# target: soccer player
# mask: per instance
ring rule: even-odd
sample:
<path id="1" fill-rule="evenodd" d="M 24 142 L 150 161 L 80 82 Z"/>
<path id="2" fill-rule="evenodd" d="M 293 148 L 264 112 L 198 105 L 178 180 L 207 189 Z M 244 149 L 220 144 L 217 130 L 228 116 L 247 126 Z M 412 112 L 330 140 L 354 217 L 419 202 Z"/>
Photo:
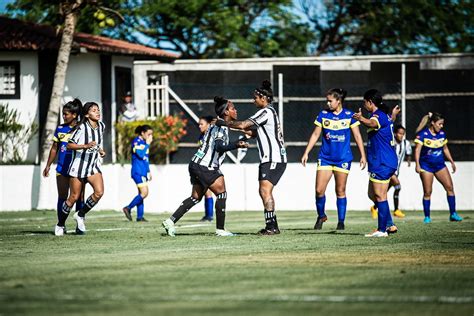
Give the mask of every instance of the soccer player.
<path id="1" fill-rule="evenodd" d="M 128 220 L 132 221 L 131 210 L 135 207 L 137 208 L 136 221 L 139 222 L 144 222 L 148 221 L 144 217 L 144 200 L 148 195 L 149 192 L 148 187 L 148 181 L 151 181 L 152 177 L 150 172 L 149 163 L 149 149 L 153 139 L 153 131 L 150 125 L 140 125 L 135 130 L 136 135 L 138 136 L 133 139 L 131 147 L 132 157 L 132 163 L 131 176 L 138 188 L 138 193 L 129 204 L 122 209 L 123 212 Z"/>
<path id="2" fill-rule="evenodd" d="M 224 176 L 219 168 L 223 162 L 228 151 L 244 147 L 248 147 L 248 143 L 242 141 L 238 141 L 234 143 L 229 143 L 228 127 L 221 127 L 214 125 L 210 125 L 204 136 L 203 142 L 193 157 L 188 167 L 192 186 L 192 191 L 191 196 L 184 200 L 175 212 L 169 218 L 161 223 L 169 236 L 175 236 L 176 229 L 175 224 L 184 214 L 201 200 L 207 190 L 210 189 L 216 196 L 215 210 L 216 218 L 216 235 L 224 237 L 231 236 L 235 234 L 225 230 L 225 212 L 227 195 Z M 215 113 L 225 121 L 228 121 L 237 119 L 237 110 L 232 102 L 221 97 L 214 97 L 215 105 Z"/>
<path id="3" fill-rule="evenodd" d="M 266 226 L 258 232 L 262 235 L 272 235 L 280 233 L 275 212 L 275 202 L 272 194 L 274 186 L 278 183 L 286 168 L 287 158 L 282 131 L 278 116 L 275 110 L 272 106 L 273 97 L 273 93 L 270 82 L 266 80 L 262 82 L 261 87 L 254 90 L 254 102 L 259 110 L 252 116 L 244 121 L 235 121 L 225 122 L 218 120 L 215 124 L 224 124 L 230 128 L 242 130 L 247 132 L 256 130 L 257 144 L 260 158 L 259 173 L 259 193 L 263 203 Z"/>
<path id="4" fill-rule="evenodd" d="M 310 152 L 322 133 L 322 146 L 319 154 L 315 189 L 316 201 L 317 219 L 313 229 L 320 230 L 327 219 L 325 212 L 325 191 L 332 176 L 334 174 L 336 190 L 338 219 L 337 230 L 345 230 L 344 224 L 347 204 L 346 193 L 346 184 L 353 157 L 350 146 L 350 133 L 352 132 L 361 155 L 360 164 L 362 170 L 366 165 L 366 157 L 363 142 L 359 128 L 360 122 L 352 118 L 353 112 L 343 108 L 343 103 L 347 93 L 344 89 L 335 88 L 329 90 L 326 95 L 328 110 L 322 110 L 318 115 L 314 123 L 316 125 L 306 147 L 305 151 L 301 159 L 301 163 L 305 166 Z"/>
<path id="5" fill-rule="evenodd" d="M 390 178 L 389 189 L 394 186 L 394 193 L 393 197 L 395 210 L 393 213 L 394 216 L 401 218 L 405 217 L 405 215 L 399 208 L 399 194 L 401 190 L 401 184 L 398 177 L 400 171 L 400 167 L 406 156 L 408 165 L 409 168 L 411 164 L 411 159 L 412 149 L 409 141 L 405 139 L 406 130 L 402 125 L 398 125 L 394 127 L 395 150 L 397 156 L 398 162 L 397 169 L 394 175 Z M 373 218 L 376 219 L 377 217 L 377 209 L 374 204 L 371 208 L 371 213 Z"/>
<path id="6" fill-rule="evenodd" d="M 205 213 L 201 220 L 203 222 L 207 221 L 211 222 L 213 219 L 213 215 L 214 201 L 212 192 L 209 190 L 207 190 L 204 197 L 205 197 Z M 199 118 L 199 122 L 198 125 L 201 135 L 200 133 L 199 142 L 199 146 L 201 146 L 203 142 L 205 134 L 210 125 L 214 118 L 211 116 L 203 116 Z"/>
<path id="7" fill-rule="evenodd" d="M 397 157 L 394 148 L 394 142 L 392 117 L 388 108 L 382 101 L 382 97 L 379 91 L 375 89 L 370 89 L 364 93 L 364 107 L 370 114 L 369 120 L 363 116 L 360 110 L 352 116 L 368 128 L 368 135 L 367 152 L 369 179 L 368 196 L 374 202 L 378 209 L 378 228 L 374 232 L 364 235 L 367 237 L 387 237 L 389 233 L 394 233 L 398 230 L 395 225 L 391 225 L 387 230 L 387 223 L 393 224 L 387 199 L 387 193 L 389 186 L 390 179 L 397 169 Z"/>
<path id="8" fill-rule="evenodd" d="M 430 201 L 434 177 L 441 183 L 446 191 L 450 214 L 449 221 L 462 221 L 462 218 L 456 212 L 454 188 L 452 179 L 445 163 L 445 156 L 451 164 L 452 172 L 456 172 L 456 166 L 447 145 L 448 140 L 444 131 L 442 130 L 444 126 L 444 119 L 440 113 L 430 113 L 424 116 L 416 130 L 417 135 L 415 141 L 416 145 L 415 150 L 415 154 L 416 172 L 420 174 L 424 193 L 423 197 L 424 223 L 431 223 L 430 212 Z"/>
<path id="9" fill-rule="evenodd" d="M 70 179 L 70 193 L 68 198 L 63 204 L 61 216 L 66 219 L 72 207 L 79 197 L 81 190 L 82 183 L 87 182 L 92 186 L 93 192 L 87 199 L 83 208 L 73 215 L 77 223 L 76 230 L 76 234 L 81 235 L 85 234 L 85 215 L 96 205 L 103 195 L 104 191 L 103 177 L 100 168 L 100 158 L 104 157 L 106 152 L 102 149 L 105 124 L 100 121 L 101 115 L 98 104 L 93 102 L 85 103 L 82 111 L 81 120 L 75 128 L 67 146 L 67 148 L 73 151 L 72 160 L 68 172 Z"/>
<path id="10" fill-rule="evenodd" d="M 56 178 L 58 195 L 57 208 L 57 213 L 58 221 L 55 227 L 55 236 L 63 236 L 66 232 L 65 223 L 66 219 L 61 216 L 63 202 L 67 199 L 69 190 L 69 176 L 67 172 L 72 158 L 72 151 L 67 149 L 68 140 L 71 136 L 70 131 L 77 125 L 82 108 L 82 104 L 79 98 L 64 104 L 62 111 L 63 123 L 56 128 L 53 138 L 53 142 L 50 151 L 47 163 L 43 172 L 43 177 L 48 177 L 49 175 L 51 165 L 57 157 Z M 76 204 L 76 211 L 80 210 L 83 206 L 83 190 Z"/>

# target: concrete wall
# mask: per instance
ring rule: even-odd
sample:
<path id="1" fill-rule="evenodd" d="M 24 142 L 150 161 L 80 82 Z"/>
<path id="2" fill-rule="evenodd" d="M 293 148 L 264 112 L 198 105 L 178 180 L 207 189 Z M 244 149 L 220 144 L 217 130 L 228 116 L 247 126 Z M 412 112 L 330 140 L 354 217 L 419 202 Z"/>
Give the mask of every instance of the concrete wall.
<path id="1" fill-rule="evenodd" d="M 173 212 L 185 198 L 189 196 L 191 191 L 187 165 L 151 166 L 153 180 L 150 184 L 150 195 L 145 201 L 145 212 Z M 0 166 L 0 211 L 11 210 L 29 210 L 36 207 L 38 202 L 38 191 L 40 171 L 38 166 L 25 165 L 21 166 Z M 316 164 L 310 164 L 305 168 L 298 164 L 288 164 L 287 170 L 274 191 L 277 210 L 314 210 L 314 189 Z M 225 176 L 228 195 L 227 210 L 263 210 L 258 193 L 258 164 L 245 164 L 237 165 L 228 163 L 223 165 L 222 170 Z M 102 168 L 105 182 L 105 195 L 96 208 L 100 210 L 121 210 L 137 193 L 136 187 L 130 177 L 130 165 L 106 165 Z M 457 198 L 457 206 L 459 210 L 474 210 L 474 196 L 471 191 L 474 186 L 474 162 L 459 162 L 457 173 L 452 174 Z M 400 209 L 422 211 L 422 189 L 419 177 L 414 170 L 414 164 L 409 169 L 404 163 L 400 176 L 402 187 L 400 195 Z M 368 210 L 371 204 L 367 197 L 368 176 L 366 171 L 359 170 L 357 163 L 353 163 L 347 186 L 348 210 Z M 436 180 L 433 186 L 432 210 L 448 210 L 446 195 L 441 185 Z M 57 195 L 55 177 L 51 175 L 44 183 L 47 187 L 45 200 L 51 209 L 55 208 Z M 336 206 L 333 180 L 330 181 L 326 194 L 327 198 L 327 209 L 334 210 Z M 202 202 L 192 210 L 201 212 L 203 209 Z M 389 191 L 389 201 L 392 208 L 393 191 Z M 86 193 L 90 194 L 91 190 L 89 186 Z"/>

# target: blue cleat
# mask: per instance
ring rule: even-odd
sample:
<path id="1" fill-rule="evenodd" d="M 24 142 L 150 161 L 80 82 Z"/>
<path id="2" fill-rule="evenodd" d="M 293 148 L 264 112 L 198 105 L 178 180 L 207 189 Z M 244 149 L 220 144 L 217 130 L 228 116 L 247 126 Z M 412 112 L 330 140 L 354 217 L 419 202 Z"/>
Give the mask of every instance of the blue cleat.
<path id="1" fill-rule="evenodd" d="M 426 224 L 428 224 L 432 222 L 430 217 L 425 217 L 423 222 Z"/>
<path id="2" fill-rule="evenodd" d="M 453 222 L 458 222 L 462 221 L 462 217 L 461 217 L 455 212 L 451 214 L 449 220 Z"/>

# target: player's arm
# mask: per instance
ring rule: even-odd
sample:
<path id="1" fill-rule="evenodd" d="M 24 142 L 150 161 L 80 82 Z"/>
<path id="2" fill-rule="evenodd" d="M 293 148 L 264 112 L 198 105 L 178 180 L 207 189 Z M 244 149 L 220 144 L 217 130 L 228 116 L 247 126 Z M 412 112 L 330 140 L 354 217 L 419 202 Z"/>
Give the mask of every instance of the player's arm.
<path id="1" fill-rule="evenodd" d="M 221 139 L 216 139 L 215 144 L 215 148 L 217 152 L 221 153 L 225 152 L 239 148 L 246 148 L 248 147 L 248 143 L 245 143 L 247 142 L 241 140 L 231 143 L 224 145 L 224 141 Z"/>
<path id="2" fill-rule="evenodd" d="M 448 147 L 446 143 L 443 147 L 443 151 L 444 155 L 449 162 L 451 163 L 452 169 L 452 173 L 455 173 L 456 171 L 456 166 L 454 161 L 451 155 L 449 148 Z"/>
<path id="3" fill-rule="evenodd" d="M 412 151 L 411 144 L 408 140 L 404 140 L 406 143 L 405 150 L 405 154 L 408 167 L 412 166 L 411 165 L 411 161 Z"/>
<path id="4" fill-rule="evenodd" d="M 360 131 L 359 126 L 353 126 L 351 128 L 354 138 L 355 141 L 359 150 L 361 157 L 360 161 L 360 165 L 362 170 L 365 169 L 367 162 L 363 141 Z"/>
<path id="5" fill-rule="evenodd" d="M 133 153 L 137 154 L 142 160 L 146 155 L 148 148 L 149 150 L 150 145 L 148 144 L 139 144 L 135 143 L 132 149 Z"/>
<path id="6" fill-rule="evenodd" d="M 421 143 L 417 142 L 416 143 L 414 155 L 416 167 L 415 168 L 417 169 L 415 169 L 417 173 L 420 173 L 421 171 L 420 162 L 419 164 L 421 150 L 423 145 Z"/>
<path id="7" fill-rule="evenodd" d="M 67 146 L 67 149 L 73 150 L 77 150 L 88 149 L 96 146 L 96 142 L 94 141 L 91 142 L 87 144 L 78 144 L 70 142 L 69 142 Z"/>
<path id="8" fill-rule="evenodd" d="M 216 126 L 226 126 L 232 129 L 243 130 L 249 130 L 256 125 L 255 124 L 253 121 L 252 121 L 248 119 L 244 121 L 226 121 L 219 119 L 216 122 Z"/>
<path id="9" fill-rule="evenodd" d="M 391 117 L 392 122 L 396 122 L 395 121 L 398 115 L 401 111 L 400 107 L 398 106 L 400 105 L 396 105 L 392 110 Z"/>
<path id="10" fill-rule="evenodd" d="M 309 139 L 304 153 L 301 158 L 301 163 L 305 166 L 308 159 L 308 155 L 315 145 L 321 134 L 322 130 L 321 126 L 316 125 Z"/>
<path id="11" fill-rule="evenodd" d="M 362 114 L 360 107 L 358 111 L 359 112 L 354 113 L 353 117 L 356 121 L 357 120 L 367 127 L 369 128 L 373 128 L 375 129 L 379 127 L 379 124 L 377 119 L 372 119 L 374 118 L 369 119 L 365 118 Z"/>
<path id="12" fill-rule="evenodd" d="M 46 165 L 44 170 L 43 171 L 43 175 L 44 177 L 48 177 L 49 175 L 50 167 L 57 155 L 58 149 L 58 142 L 54 141 L 53 142 L 51 146 L 51 147 Z"/>

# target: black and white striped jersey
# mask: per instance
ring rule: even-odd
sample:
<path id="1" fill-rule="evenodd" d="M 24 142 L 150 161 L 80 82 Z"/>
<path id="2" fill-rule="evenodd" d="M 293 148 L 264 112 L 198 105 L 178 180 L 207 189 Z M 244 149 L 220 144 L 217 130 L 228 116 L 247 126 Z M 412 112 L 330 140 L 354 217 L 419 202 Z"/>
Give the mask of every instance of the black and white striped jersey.
<path id="1" fill-rule="evenodd" d="M 97 143 L 95 147 L 87 149 L 78 150 L 74 150 L 72 156 L 71 165 L 70 163 L 68 174 L 73 177 L 86 178 L 92 175 L 100 172 L 101 159 L 98 151 L 103 147 L 103 138 L 105 126 L 103 122 L 99 121 L 97 127 L 93 128 L 87 120 L 84 124 L 82 124 L 74 131 L 72 136 L 68 141 L 77 144 L 86 144 L 94 141 Z"/>
<path id="2" fill-rule="evenodd" d="M 221 140 L 225 146 L 229 144 L 229 137 L 228 128 L 223 126 L 219 127 L 214 125 L 210 125 L 203 138 L 200 146 L 198 150 L 193 157 L 192 161 L 200 165 L 210 168 L 215 169 L 219 169 L 225 158 L 226 154 L 225 152 L 219 153 L 216 149 L 216 141 Z"/>
<path id="3" fill-rule="evenodd" d="M 398 170 L 399 170 L 402 163 L 404 161 L 405 155 L 410 155 L 412 154 L 412 150 L 411 145 L 409 141 L 405 139 L 403 139 L 402 142 L 398 143 L 399 142 L 395 141 L 395 150 L 397 155 L 398 161 L 397 171 Z"/>
<path id="4" fill-rule="evenodd" d="M 281 163 L 286 163 L 287 159 L 286 150 L 284 146 L 283 132 L 282 131 L 278 116 L 275 110 L 272 106 L 268 106 L 262 109 L 261 109 L 248 119 L 257 126 L 257 142 L 260 158 L 260 163 L 272 162 Z"/>

